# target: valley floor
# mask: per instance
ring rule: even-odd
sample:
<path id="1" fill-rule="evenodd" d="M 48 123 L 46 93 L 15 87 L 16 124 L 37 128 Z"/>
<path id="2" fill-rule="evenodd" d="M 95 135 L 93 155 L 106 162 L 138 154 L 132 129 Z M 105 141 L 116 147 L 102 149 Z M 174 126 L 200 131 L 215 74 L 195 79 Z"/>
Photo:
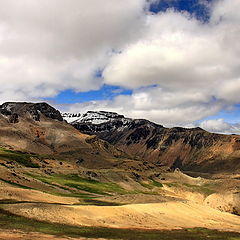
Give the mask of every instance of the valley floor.
<path id="1" fill-rule="evenodd" d="M 231 240 L 240 240 L 240 197 L 240 182 L 239 175 L 218 175 L 207 178 L 197 176 L 191 177 L 179 171 L 171 172 L 150 169 L 150 172 L 133 170 L 132 166 L 126 165 L 126 169 L 86 169 L 80 167 L 76 169 L 69 163 L 62 162 L 62 167 L 66 163 L 66 168 L 57 166 L 58 161 L 45 159 L 45 164 L 50 165 L 47 169 L 43 167 L 14 167 L 4 160 L 0 167 L 0 239 L 49 240 L 77 239 L 82 240 L 108 240 L 112 239 L 119 240 Z"/>
<path id="2" fill-rule="evenodd" d="M 19 188 L 6 185 L 0 188 L 2 200 L 0 206 L 0 239 L 9 239 L 13 240 L 17 239 L 30 240 L 40 239 L 45 240 L 62 240 L 67 239 L 92 240 L 96 239 L 101 240 L 113 239 L 132 240 L 178 240 L 182 239 L 201 240 L 209 239 L 216 240 L 240 240 L 240 218 L 239 216 L 217 210 L 188 200 L 178 199 L 156 203 L 132 204 L 117 206 L 99 206 L 81 205 L 77 204 L 77 198 L 56 196 L 41 192 L 36 190 Z M 149 199 L 158 201 L 158 196 L 154 195 L 147 195 Z M 18 200 L 8 199 L 9 197 L 18 198 Z M 136 198 L 139 194 L 135 194 L 132 198 Z M 124 199 L 124 195 L 118 196 Z M 129 194 L 125 197 L 129 200 Z"/>

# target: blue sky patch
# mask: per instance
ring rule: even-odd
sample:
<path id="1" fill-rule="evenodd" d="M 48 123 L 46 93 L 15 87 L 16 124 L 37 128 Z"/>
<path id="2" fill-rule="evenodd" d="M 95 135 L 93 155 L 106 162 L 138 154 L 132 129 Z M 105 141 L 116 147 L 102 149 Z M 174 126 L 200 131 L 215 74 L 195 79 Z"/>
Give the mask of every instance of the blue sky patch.
<path id="1" fill-rule="evenodd" d="M 232 124 L 239 123 L 240 115 L 240 104 L 236 104 L 233 109 L 229 110 L 223 110 L 218 113 L 218 114 L 204 118 L 204 120 L 211 120 L 223 118 L 225 121 Z M 201 122 L 200 120 L 199 122 Z"/>
<path id="2" fill-rule="evenodd" d="M 47 98 L 44 100 L 53 101 L 58 104 L 68 104 L 81 103 L 90 101 L 111 100 L 115 97 L 119 95 L 130 95 L 132 94 L 132 90 L 124 89 L 120 87 L 116 86 L 108 85 L 105 84 L 98 90 L 83 92 L 81 92 L 77 93 L 70 89 L 62 92 L 57 95 L 56 97 L 52 98 Z"/>
<path id="3" fill-rule="evenodd" d="M 156 13 L 163 11 L 163 12 L 170 8 L 173 8 L 178 11 L 186 11 L 196 16 L 199 20 L 203 21 L 207 21 L 209 18 L 209 10 L 206 4 L 201 3 L 199 0 L 161 0 L 151 4 L 150 9 L 151 12 Z M 207 0 L 204 2 L 209 3 L 213 1 L 214 0 Z"/>

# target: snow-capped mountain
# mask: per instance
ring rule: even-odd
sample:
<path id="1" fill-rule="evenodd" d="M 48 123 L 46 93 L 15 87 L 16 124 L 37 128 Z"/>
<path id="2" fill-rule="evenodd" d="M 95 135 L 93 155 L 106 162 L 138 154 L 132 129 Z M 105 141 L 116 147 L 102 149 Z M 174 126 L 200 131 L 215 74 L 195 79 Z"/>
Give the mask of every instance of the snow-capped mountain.
<path id="1" fill-rule="evenodd" d="M 68 122 L 74 124 L 78 124 L 76 123 L 82 124 L 80 123 L 96 124 L 100 124 L 116 120 L 123 119 L 125 120 L 126 118 L 122 115 L 120 115 L 114 112 L 98 111 L 88 111 L 88 112 L 83 114 L 77 113 L 62 113 L 62 117 Z"/>
<path id="2" fill-rule="evenodd" d="M 156 127 L 157 126 L 161 128 L 163 127 L 147 120 L 141 119 L 134 119 L 123 117 L 125 116 L 114 112 L 98 111 L 88 111 L 87 113 L 83 114 L 76 120 L 71 122 L 70 124 L 80 131 L 84 133 L 97 135 L 100 133 L 109 137 L 115 138 L 115 134 L 111 135 L 111 133 L 115 132 L 115 131 L 119 133 L 124 131 L 127 130 L 127 131 L 136 127 L 136 126 L 140 126 L 144 124 L 151 129 Z M 116 141 L 118 138 L 117 136 Z"/>

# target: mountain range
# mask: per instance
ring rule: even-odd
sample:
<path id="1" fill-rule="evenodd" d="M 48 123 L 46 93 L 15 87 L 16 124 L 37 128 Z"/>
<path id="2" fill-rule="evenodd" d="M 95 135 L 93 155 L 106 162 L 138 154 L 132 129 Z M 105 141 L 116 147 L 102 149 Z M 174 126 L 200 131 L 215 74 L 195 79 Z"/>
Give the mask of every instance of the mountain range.
<path id="1" fill-rule="evenodd" d="M 133 119 L 125 117 L 116 113 L 101 111 L 89 111 L 78 118 L 67 118 L 71 125 L 83 133 L 91 135 L 95 135 L 99 138 L 106 141 L 121 150 L 127 153 L 134 158 L 153 163 L 162 166 L 167 166 L 174 169 L 179 168 L 186 171 L 210 172 L 225 171 L 234 171 L 240 168 L 240 136 L 236 135 L 227 135 L 211 133 L 199 128 L 182 128 L 178 127 L 170 128 L 166 128 L 161 125 L 152 122 L 145 119 Z M 77 114 L 72 115 L 76 116 Z"/>
<path id="2" fill-rule="evenodd" d="M 185 171 L 206 172 L 237 171 L 240 167 L 240 136 L 236 135 L 226 135 L 210 133 L 200 128 L 182 128 L 178 127 L 170 128 L 166 128 L 161 125 L 152 122 L 145 119 L 135 119 L 127 118 L 114 112 L 96 111 L 89 111 L 84 114 L 62 114 L 57 110 L 46 103 L 12 103 L 10 102 L 0 105 L 0 143 L 3 145 L 8 145 L 12 147 L 38 153 L 56 154 L 72 152 L 76 152 L 87 155 L 86 159 L 91 159 L 91 152 L 96 151 L 96 145 L 102 147 L 99 155 L 94 158 L 101 158 L 101 154 L 108 158 L 120 155 L 132 159 L 153 164 L 160 167 L 164 166 L 173 169 L 178 168 Z M 87 161 L 91 166 L 91 160 Z"/>

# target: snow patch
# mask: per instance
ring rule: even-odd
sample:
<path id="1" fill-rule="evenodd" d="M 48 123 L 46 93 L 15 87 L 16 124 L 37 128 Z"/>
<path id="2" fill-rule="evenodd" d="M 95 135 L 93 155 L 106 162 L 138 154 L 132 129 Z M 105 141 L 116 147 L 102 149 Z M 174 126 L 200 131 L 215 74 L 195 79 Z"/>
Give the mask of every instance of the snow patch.
<path id="1" fill-rule="evenodd" d="M 121 119 L 125 125 L 127 120 L 126 120 L 123 115 L 120 115 L 114 112 L 98 111 L 88 111 L 88 112 L 83 114 L 77 113 L 62 113 L 62 116 L 67 122 L 72 123 L 83 123 L 100 124 L 113 121 L 117 119 Z"/>

